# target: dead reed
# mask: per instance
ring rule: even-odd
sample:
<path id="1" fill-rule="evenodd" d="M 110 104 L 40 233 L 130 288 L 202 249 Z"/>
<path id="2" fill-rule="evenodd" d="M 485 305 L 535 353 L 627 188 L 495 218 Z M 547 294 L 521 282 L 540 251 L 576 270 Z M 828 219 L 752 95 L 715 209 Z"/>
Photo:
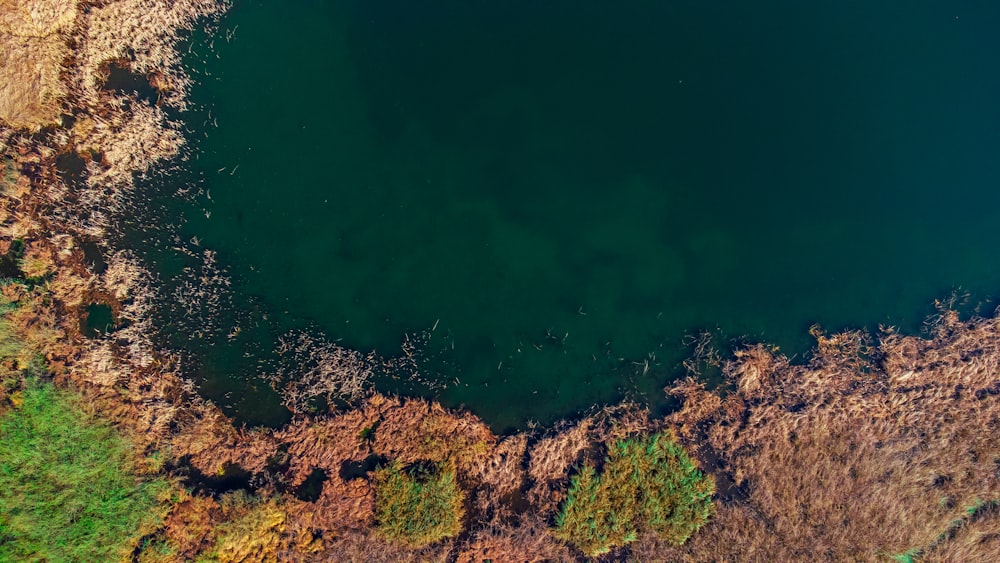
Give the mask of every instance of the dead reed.
<path id="1" fill-rule="evenodd" d="M 818 346 L 809 365 L 795 365 L 761 345 L 742 350 L 724 368 L 735 389 L 727 395 L 706 392 L 702 386 L 689 380 L 669 390 L 684 400 L 684 408 L 669 419 L 693 446 L 708 447 L 721 464 L 717 469 L 738 487 L 730 504 L 720 508 L 713 522 L 681 548 L 639 546 L 638 551 L 686 561 L 812 559 L 878 561 L 905 554 L 945 553 L 954 539 L 945 533 L 977 503 L 1000 499 L 1000 436 L 995 430 L 1000 422 L 1000 353 L 997 319 L 960 320 L 950 311 L 942 316 L 930 340 L 883 330 L 876 347 L 864 333 L 851 332 L 827 336 L 816 330 Z M 976 536 L 985 550 L 995 549 L 986 536 Z M 958 551 L 967 554 L 971 543 L 964 535 Z"/>

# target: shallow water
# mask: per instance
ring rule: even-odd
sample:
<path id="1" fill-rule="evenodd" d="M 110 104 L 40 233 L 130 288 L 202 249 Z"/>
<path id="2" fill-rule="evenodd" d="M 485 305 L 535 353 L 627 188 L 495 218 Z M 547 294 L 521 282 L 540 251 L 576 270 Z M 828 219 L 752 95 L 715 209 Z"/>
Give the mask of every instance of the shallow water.
<path id="1" fill-rule="evenodd" d="M 447 405 L 465 404 L 500 430 L 570 415 L 589 405 L 632 395 L 662 407 L 662 386 L 680 373 L 684 336 L 704 329 L 776 343 L 791 354 L 809 350 L 808 326 L 817 322 L 830 329 L 886 323 L 917 331 L 930 302 L 960 285 L 985 301 L 1000 287 L 996 255 L 1000 193 L 1000 4 L 981 2 L 703 2 L 689 1 L 591 2 L 342 0 L 323 2 L 239 2 L 209 49 L 198 43 L 191 59 L 198 85 L 188 122 L 197 157 L 185 165 L 201 179 L 202 196 L 170 208 L 186 217 L 183 235 L 214 251 L 234 280 L 231 305 L 245 330 L 235 338 L 189 339 L 206 392 L 252 424 L 280 419 L 265 385 L 251 377 L 278 334 L 308 326 L 359 350 L 397 355 L 403 336 L 433 329 L 420 366 L 426 377 L 451 385 L 439 393 L 382 382 L 383 389 L 438 395 Z M 177 271 L 160 249 L 145 249 L 168 279 Z M 192 334 L 181 319 L 165 321 L 184 340 Z"/>

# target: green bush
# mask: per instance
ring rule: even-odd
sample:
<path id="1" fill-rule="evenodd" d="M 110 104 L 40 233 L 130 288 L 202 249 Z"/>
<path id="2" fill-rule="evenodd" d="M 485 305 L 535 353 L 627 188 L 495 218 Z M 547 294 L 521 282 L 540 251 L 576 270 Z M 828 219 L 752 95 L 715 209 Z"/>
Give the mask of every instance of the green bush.
<path id="1" fill-rule="evenodd" d="M 94 420 L 84 413 L 71 393 L 29 378 L 15 403 L 20 405 L 0 415 L 0 561 L 37 562 L 109 562 L 127 560 L 142 536 L 152 531 L 162 519 L 161 499 L 171 488 L 164 479 L 143 480 L 135 473 L 130 446 L 107 425 Z"/>
<path id="2" fill-rule="evenodd" d="M 401 542 L 413 547 L 421 547 L 458 534 L 461 530 L 464 513 L 464 495 L 457 483 L 455 469 L 445 465 L 436 465 L 429 469 L 414 469 L 404 472 L 397 462 L 378 470 L 373 474 L 376 498 L 376 516 L 380 533 L 388 539 Z"/>
<path id="3" fill-rule="evenodd" d="M 666 432 L 643 438 L 619 441 L 612 446 L 600 475 L 592 465 L 585 465 L 572 480 L 567 499 L 557 519 L 555 536 L 574 545 L 590 557 L 606 553 L 613 547 L 622 546 L 636 539 L 640 531 L 650 530 L 666 540 L 678 545 L 683 543 L 706 522 L 712 512 L 711 498 L 715 491 L 714 479 L 701 473 L 686 453 Z"/>

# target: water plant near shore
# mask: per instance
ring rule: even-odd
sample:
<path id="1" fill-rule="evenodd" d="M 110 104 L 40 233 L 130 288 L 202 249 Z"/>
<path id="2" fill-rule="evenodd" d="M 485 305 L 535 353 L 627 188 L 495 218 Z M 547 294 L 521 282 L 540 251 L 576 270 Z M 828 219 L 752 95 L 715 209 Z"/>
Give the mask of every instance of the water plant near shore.
<path id="1" fill-rule="evenodd" d="M 565 505 L 556 520 L 555 536 L 576 546 L 588 556 L 597 556 L 636 540 L 641 531 L 650 530 L 669 543 L 682 544 L 707 521 L 712 512 L 712 496 L 716 490 L 714 480 L 700 472 L 686 453 L 673 439 L 668 431 L 644 437 L 622 440 L 612 444 L 600 474 L 592 464 L 585 464 L 573 479 Z"/>
<path id="2" fill-rule="evenodd" d="M 379 532 L 390 540 L 399 541 L 413 547 L 422 547 L 458 534 L 462 528 L 464 495 L 457 482 L 455 469 L 444 464 L 436 464 L 430 467 L 418 467 L 405 470 L 397 462 L 374 472 L 376 502 L 376 515 Z"/>

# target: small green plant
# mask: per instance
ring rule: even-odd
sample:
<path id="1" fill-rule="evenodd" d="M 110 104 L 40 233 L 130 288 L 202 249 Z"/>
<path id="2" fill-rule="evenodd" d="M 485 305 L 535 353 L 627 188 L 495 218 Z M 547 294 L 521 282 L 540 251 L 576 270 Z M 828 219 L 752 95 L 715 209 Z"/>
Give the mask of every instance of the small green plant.
<path id="1" fill-rule="evenodd" d="M 13 160 L 6 158 L 2 158 L 0 161 L 0 191 L 6 192 L 8 188 L 16 183 L 18 174 Z"/>
<path id="2" fill-rule="evenodd" d="M 25 380 L 17 407 L 6 411 L 0 419 L 0 561 L 38 562 L 119 561 L 127 558 L 143 536 L 151 532 L 161 521 L 166 494 L 172 489 L 165 479 L 144 479 L 136 473 L 131 447 L 109 426 L 93 419 L 83 412 L 75 395 L 29 377 Z"/>
<path id="3" fill-rule="evenodd" d="M 635 540 L 641 530 L 650 530 L 669 542 L 679 545 L 683 543 L 706 522 L 713 510 L 711 498 L 715 491 L 714 479 L 701 473 L 680 445 L 667 433 L 659 433 L 644 438 L 618 441 L 611 448 L 599 476 L 594 466 L 586 464 L 572 480 L 567 499 L 557 519 L 554 536 L 574 545 L 589 556 L 601 555 Z"/>
<path id="4" fill-rule="evenodd" d="M 388 539 L 406 544 L 412 547 L 421 547 L 458 534 L 461 530 L 464 513 L 464 495 L 457 483 L 455 469 L 447 465 L 435 465 L 428 468 L 415 468 L 405 472 L 397 462 L 375 471 L 374 480 L 376 499 L 376 516 L 380 533 Z"/>
<path id="5" fill-rule="evenodd" d="M 369 444 L 375 441 L 375 434 L 376 428 L 378 424 L 376 422 L 374 425 L 365 427 L 358 433 L 358 439 L 363 443 Z"/>

